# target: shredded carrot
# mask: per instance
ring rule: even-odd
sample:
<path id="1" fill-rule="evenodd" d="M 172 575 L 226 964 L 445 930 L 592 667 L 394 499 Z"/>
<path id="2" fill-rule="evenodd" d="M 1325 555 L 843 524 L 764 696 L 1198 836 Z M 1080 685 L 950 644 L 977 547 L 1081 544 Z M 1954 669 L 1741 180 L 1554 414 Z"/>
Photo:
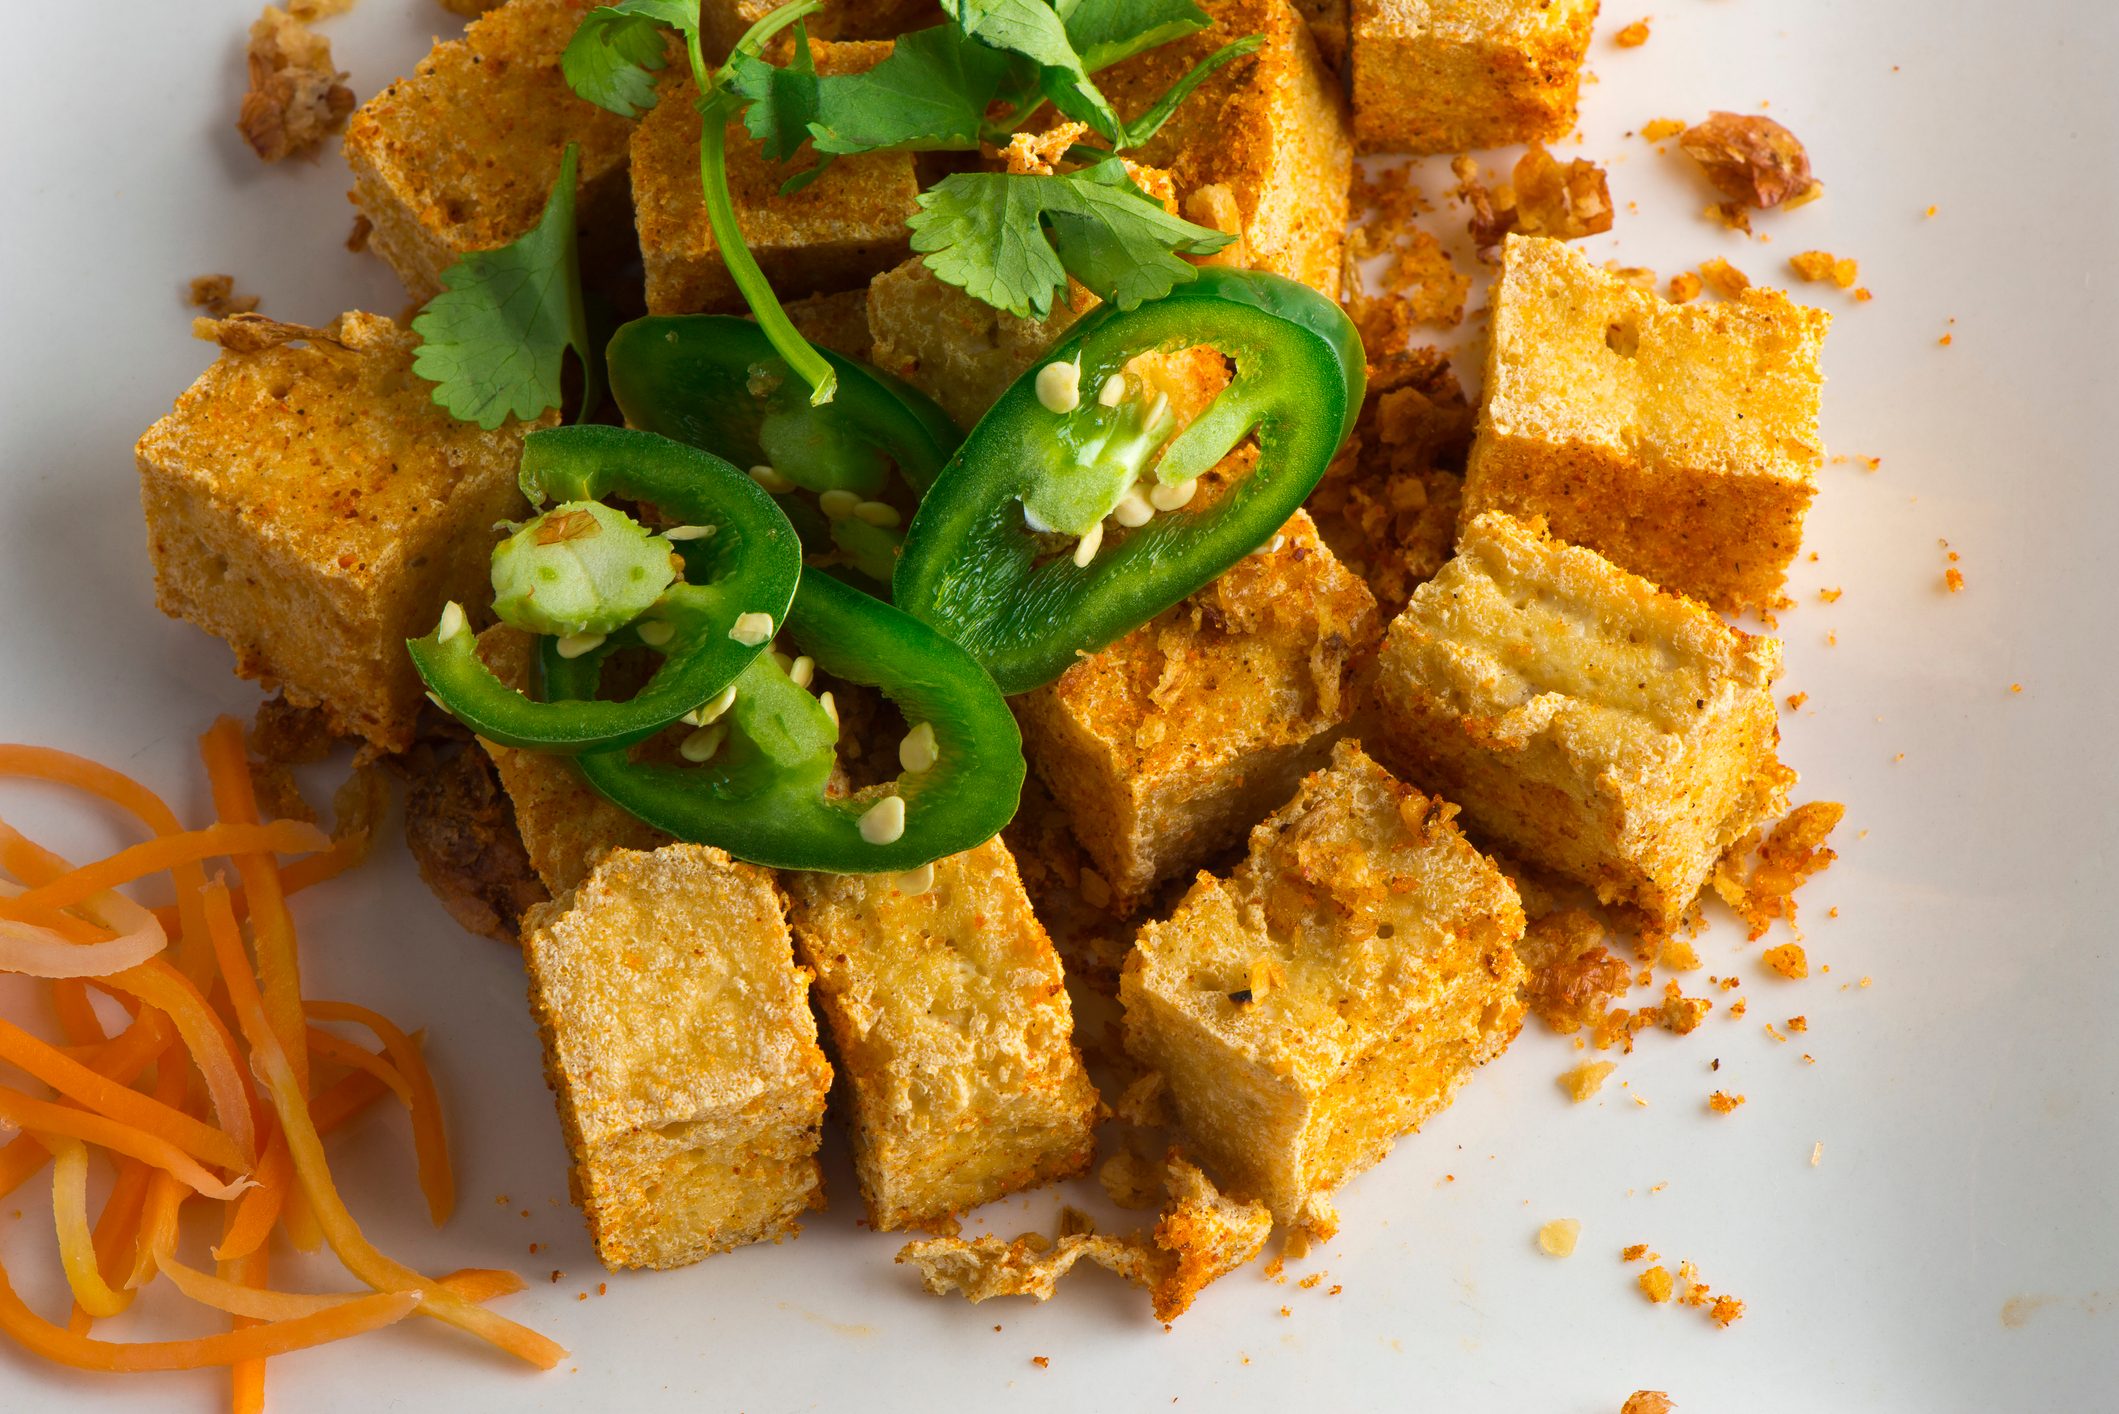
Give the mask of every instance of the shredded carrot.
<path id="1" fill-rule="evenodd" d="M 77 978 L 54 979 L 51 993 L 54 1009 L 62 1032 L 71 1044 L 78 1046 L 100 1045 L 109 1039 L 92 1005 L 86 982 Z"/>
<path id="2" fill-rule="evenodd" d="M 317 1313 L 358 1298 L 366 1293 L 315 1294 L 279 1291 L 238 1283 L 188 1266 L 172 1258 L 163 1258 L 161 1269 L 178 1289 L 193 1300 L 217 1310 L 259 1321 L 284 1320 Z M 437 1284 L 468 1300 L 481 1302 L 523 1290 L 526 1283 L 515 1273 L 481 1269 L 466 1269 L 438 1279 Z"/>
<path id="3" fill-rule="evenodd" d="M 250 975 L 224 889 L 210 884 L 205 896 L 208 929 L 239 1024 L 252 1051 L 253 1064 L 272 1099 L 292 1156 L 297 1181 L 309 1200 L 332 1250 L 354 1275 L 380 1291 L 417 1291 L 423 1299 L 422 1314 L 461 1328 L 538 1367 L 549 1369 L 565 1356 L 565 1350 L 547 1338 L 461 1298 L 382 1254 L 367 1241 L 333 1185 L 318 1135 L 291 1064 L 267 1018 L 258 981 Z"/>
<path id="4" fill-rule="evenodd" d="M 87 1181 L 88 1159 L 86 1146 L 77 1139 L 45 1135 L 54 1152 L 53 1208 L 62 1265 L 78 1306 L 93 1318 L 120 1315 L 131 1303 L 131 1293 L 112 1289 L 104 1279 L 88 1217 Z"/>
<path id="5" fill-rule="evenodd" d="M 99 1075 L 120 1084 L 129 1084 L 148 1066 L 167 1044 L 168 1036 L 161 1023 L 144 1018 L 114 1040 L 106 1043 L 87 1065 Z M 0 1196 L 6 1195 L 45 1165 L 50 1152 L 31 1135 L 21 1135 L 0 1148 Z"/>
<path id="6" fill-rule="evenodd" d="M 349 1022 L 364 1026 L 380 1041 L 410 1093 L 401 1095 L 411 1115 L 421 1187 L 427 1199 L 431 1219 L 437 1226 L 447 1221 L 455 1206 L 455 1186 L 439 1095 L 419 1043 L 391 1021 L 371 1009 L 348 1002 L 312 1000 L 305 1004 L 308 1014 L 319 1019 Z"/>
<path id="7" fill-rule="evenodd" d="M 357 1335 L 399 1321 L 421 1306 L 418 1292 L 380 1293 L 345 1303 L 322 1313 L 189 1340 L 113 1343 L 75 1335 L 38 1318 L 16 1294 L 4 1267 L 0 1265 L 0 1328 L 33 1353 L 74 1368 L 119 1373 L 192 1369 L 231 1365 L 246 1359 L 260 1359 Z"/>
<path id="8" fill-rule="evenodd" d="M 313 1056 L 346 1068 L 366 1071 L 386 1086 L 409 1111 L 412 1103 L 411 1090 L 389 1057 L 369 1051 L 351 1041 L 312 1025 L 306 1031 L 306 1043 Z"/>
<path id="9" fill-rule="evenodd" d="M 170 870 L 175 864 L 223 856 L 235 857 L 265 853 L 305 853 L 329 848 L 329 838 L 313 825 L 298 821 L 281 820 L 266 824 L 219 823 L 194 831 L 158 837 L 75 869 L 72 873 L 34 888 L 12 900 L 0 899 L 0 916 L 12 916 L 15 909 L 62 909 L 76 907 L 115 887 Z"/>
<path id="10" fill-rule="evenodd" d="M 284 890 L 272 856 L 252 852 L 234 857 L 251 910 L 250 922 L 267 1016 L 305 1096 L 309 1087 L 297 954 L 291 917 L 286 910 Z M 256 824 L 259 816 L 242 730 L 235 718 L 223 716 L 201 737 L 199 744 L 218 814 L 226 822 Z"/>
<path id="11" fill-rule="evenodd" d="M 43 1101 L 6 1087 L 0 1087 L 0 1118 L 24 1129 L 78 1139 L 166 1170 L 204 1196 L 226 1199 L 241 1191 L 242 1185 L 222 1182 L 170 1141 L 132 1126 L 85 1111 Z"/>
<path id="12" fill-rule="evenodd" d="M 207 1165 L 240 1172 L 250 1164 L 231 1136 L 133 1089 L 111 1081 L 5 1020 L 0 1018 L 0 1057 L 95 1113 L 155 1135 Z"/>
<path id="13" fill-rule="evenodd" d="M 168 1016 L 199 1072 L 221 1129 L 235 1142 L 247 1166 L 258 1150 L 251 1090 L 233 1033 L 186 974 L 157 959 L 99 981 L 138 999 Z"/>

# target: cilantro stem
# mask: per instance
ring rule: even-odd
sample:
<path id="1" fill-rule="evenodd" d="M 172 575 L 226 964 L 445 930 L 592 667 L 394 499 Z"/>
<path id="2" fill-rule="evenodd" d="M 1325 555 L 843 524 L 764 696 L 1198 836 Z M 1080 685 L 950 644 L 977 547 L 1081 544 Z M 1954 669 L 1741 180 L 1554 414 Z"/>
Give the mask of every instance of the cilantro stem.
<path id="1" fill-rule="evenodd" d="M 726 159 L 726 129 L 742 103 L 725 86 L 731 74 L 727 67 L 711 72 L 706 67 L 696 26 L 686 37 L 688 57 L 700 98 L 696 106 L 701 116 L 700 173 L 708 222 L 724 264 L 771 345 L 812 390 L 811 405 L 830 403 L 836 390 L 836 371 L 793 325 L 742 236 L 729 186 Z M 822 0 L 799 0 L 770 12 L 745 32 L 735 51 L 752 55 L 774 34 L 821 7 Z"/>

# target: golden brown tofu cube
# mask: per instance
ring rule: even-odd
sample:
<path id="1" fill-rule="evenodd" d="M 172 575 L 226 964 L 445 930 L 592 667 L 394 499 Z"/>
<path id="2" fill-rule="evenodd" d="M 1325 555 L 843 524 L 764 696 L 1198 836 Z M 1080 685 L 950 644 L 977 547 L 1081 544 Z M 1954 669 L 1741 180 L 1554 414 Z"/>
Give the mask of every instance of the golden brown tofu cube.
<path id="1" fill-rule="evenodd" d="M 1097 303 L 1095 296 L 1073 285 L 1071 304 L 1058 304 L 1048 318 L 1022 318 L 996 308 L 939 279 L 917 256 L 875 277 L 869 286 L 867 311 L 875 365 L 932 397 L 960 426 L 968 430 L 1000 396 L 1082 314 Z"/>
<path id="2" fill-rule="evenodd" d="M 1599 0 L 1351 0 L 1350 37 L 1354 135 L 1361 151 L 1444 155 L 1516 143 L 1556 141 L 1573 129 L 1581 70 Z"/>
<path id="3" fill-rule="evenodd" d="M 1249 856 L 1226 879 L 1202 873 L 1170 919 L 1144 926 L 1121 982 L 1128 1050 L 1163 1075 L 1185 1144 L 1236 1192 L 1262 1200 L 1283 1223 L 1299 1221 L 1330 1190 L 1383 1157 L 1396 1140 L 1445 1106 L 1471 1070 L 1501 1052 L 1520 1029 L 1522 969 L 1514 950 L 1526 924 L 1513 886 L 1455 828 L 1452 808 L 1397 781 L 1350 742 L 1340 743 L 1328 768 L 1308 776 L 1293 799 L 1252 831 Z"/>
<path id="4" fill-rule="evenodd" d="M 1350 33 L 1350 0 L 1292 0 L 1293 7 L 1303 18 L 1323 59 L 1337 73 L 1344 73 Z"/>
<path id="5" fill-rule="evenodd" d="M 386 318 L 354 312 L 301 346 L 285 343 L 251 352 L 226 351 L 141 438 L 136 449 L 159 607 L 224 639 L 235 649 L 239 675 L 276 681 L 292 704 L 321 709 L 333 730 L 395 753 L 410 746 L 424 691 L 403 643 L 430 630 L 447 601 L 483 602 L 494 523 L 523 510 L 516 479 L 523 427 L 512 423 L 493 433 L 454 419 L 430 401 L 431 387 L 410 372 L 415 339 Z"/>
<path id="6" fill-rule="evenodd" d="M 998 838 L 933 865 L 931 884 L 922 891 L 904 875 L 787 874 L 797 951 L 816 976 L 819 1003 L 831 1031 L 845 1089 L 855 1161 L 873 1227 L 942 1229 L 963 1211 L 1017 1191 L 1083 1172 L 1091 1160 L 1100 1103 L 1072 1040 L 1072 1014 L 1057 953 L 1034 915 L 1008 850 Z"/>
<path id="7" fill-rule="evenodd" d="M 806 145 L 789 165 L 771 164 L 739 121 L 727 126 L 727 172 L 739 229 L 760 267 L 782 297 L 850 289 L 904 259 L 910 250 L 906 218 L 914 211 L 918 187 L 911 153 L 883 152 L 836 158 L 820 176 L 796 193 L 781 195 L 781 184 L 813 160 Z M 632 140 L 632 184 L 648 309 L 658 314 L 737 310 L 744 303 L 707 223 L 699 172 L 700 120 L 690 77 L 673 65 L 661 78 L 656 106 L 642 117 Z M 864 72 L 889 55 L 889 42 L 815 43 L 812 47 L 817 72 L 826 75 Z"/>
<path id="8" fill-rule="evenodd" d="M 1626 284 L 1558 241 L 1511 236 L 1495 296 L 1485 399 L 1466 474 L 1466 514 L 1492 509 L 1545 519 L 1553 535 L 1596 550 L 1623 568 L 1724 610 L 1772 605 L 1798 548 L 1821 457 L 1819 354 L 1831 316 L 1756 287 L 1734 302 L 1676 305 Z"/>
<path id="9" fill-rule="evenodd" d="M 360 109 L 349 123 L 344 146 L 355 184 L 352 198 L 371 224 L 370 244 L 395 270 L 415 300 L 425 302 L 441 290 L 440 276 L 461 254 L 508 244 L 536 225 L 569 141 L 581 145 L 577 221 L 583 233 L 583 260 L 590 267 L 622 259 L 631 242 L 626 170 L 631 123 L 574 96 L 559 69 L 559 59 L 592 0 L 511 0 L 473 22 L 462 38 L 437 45 L 408 78 L 391 83 Z"/>
<path id="10" fill-rule="evenodd" d="M 1015 700 L 1029 759 L 1070 820 L 1118 909 L 1130 910 L 1156 882 L 1179 875 L 1240 841 L 1248 828 L 1287 796 L 1303 773 L 1322 762 L 1333 731 L 1351 715 L 1354 662 L 1376 644 L 1382 629 L 1369 591 L 1330 554 L 1305 513 L 1296 513 L 1271 551 L 1251 555 L 1183 602 L 1099 653 L 1081 659 L 1056 681 Z"/>
<path id="11" fill-rule="evenodd" d="M 826 0 L 821 9 L 804 20 L 812 40 L 890 40 L 905 32 L 939 23 L 943 17 L 935 0 Z M 702 42 L 705 52 L 718 60 L 726 57 L 744 32 L 787 0 L 706 0 L 701 9 Z"/>
<path id="12" fill-rule="evenodd" d="M 1153 139 L 1127 155 L 1138 161 L 1169 170 L 1185 218 L 1241 237 L 1229 253 L 1238 264 L 1282 274 L 1336 298 L 1339 292 L 1352 156 L 1345 98 L 1299 14 L 1284 0 L 1200 0 L 1212 26 L 1105 70 L 1094 81 L 1124 117 L 1137 118 L 1187 71 L 1218 48 L 1245 35 L 1262 35 L 1260 50 L 1226 65 L 1192 93 Z"/>
<path id="13" fill-rule="evenodd" d="M 536 910 L 526 919 L 524 945 L 531 1000 L 571 1160 L 570 1187 L 605 1266 L 667 1268 L 794 1231 L 801 1213 L 823 1205 L 817 1150 L 831 1076 L 806 998 L 810 975 L 794 963 L 781 897 L 770 874 L 709 847 L 679 844 L 647 853 L 622 849 L 606 858 L 574 892 Z"/>
<path id="14" fill-rule="evenodd" d="M 670 842 L 670 837 L 602 797 L 564 756 L 504 747 L 481 738 L 480 745 L 491 758 L 514 811 L 515 822 L 531 865 L 553 897 L 573 889 L 614 849 L 652 850 Z M 497 623 L 479 634 L 478 654 L 500 680 L 519 691 L 527 689 L 536 641 L 530 633 Z"/>
<path id="15" fill-rule="evenodd" d="M 817 346 L 863 362 L 873 362 L 872 339 L 868 315 L 868 291 L 856 289 L 812 296 L 787 302 L 783 307 L 790 321 L 807 341 Z"/>
<path id="16" fill-rule="evenodd" d="M 1468 825 L 1511 855 L 1591 884 L 1605 901 L 1631 902 L 1666 927 L 1682 916 L 1723 851 L 1760 821 L 1782 812 L 1792 775 L 1777 762 L 1778 720 L 1770 687 L 1780 668 L 1780 644 L 1734 630 L 1710 610 L 1498 512 L 1470 521 L 1454 559 L 1418 590 L 1389 631 L 1377 668 L 1377 695 L 1386 735 L 1373 745 L 1411 780 L 1461 804 Z"/>

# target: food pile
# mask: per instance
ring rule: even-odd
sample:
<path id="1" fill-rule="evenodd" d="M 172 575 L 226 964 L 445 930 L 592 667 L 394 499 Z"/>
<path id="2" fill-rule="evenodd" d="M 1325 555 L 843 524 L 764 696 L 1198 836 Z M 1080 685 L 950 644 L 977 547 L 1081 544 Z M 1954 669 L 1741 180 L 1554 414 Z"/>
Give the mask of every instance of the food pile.
<path id="1" fill-rule="evenodd" d="M 1144 1286 L 1163 1321 L 1282 1232 L 1287 1255 L 1336 1230 L 1331 1194 L 1435 1113 L 1535 1015 L 1609 1048 L 1653 1024 L 1684 1033 L 1713 1005 L 1671 981 L 1651 1007 L 1612 1006 L 1659 965 L 1686 972 L 1707 888 L 1765 929 L 1824 861 L 1837 807 L 1788 808 L 1795 774 L 1778 759 L 1778 642 L 1723 618 L 1777 607 L 1815 487 L 1826 316 L 1718 266 L 1657 291 L 1653 272 L 1594 266 L 1566 243 L 1613 227 L 1603 170 L 1547 150 L 1569 133 L 1596 0 L 1453 0 L 1424 7 L 1255 0 L 505 1 L 352 113 L 309 16 L 266 11 L 243 128 L 270 161 L 342 124 L 362 245 L 400 275 L 417 312 L 301 325 L 266 317 L 223 276 L 194 288 L 219 357 L 137 448 L 160 607 L 225 639 L 286 722 L 398 767 L 423 875 L 467 927 L 521 944 L 580 1207 L 609 1267 L 669 1267 L 789 1232 L 824 1199 L 815 1154 L 836 1088 L 871 1227 L 928 1234 L 901 1252 L 931 1291 L 1045 1296 L 1083 1258 Z M 1801 143 L 1770 119 L 1719 113 L 1673 130 L 1728 226 L 1819 195 Z M 1469 248 L 1493 268 L 1484 387 L 1475 403 L 1417 331 L 1459 323 L 1471 289 L 1405 166 L 1356 154 L 1450 157 Z M 1056 1236 L 958 1237 L 966 1211 L 1094 1168 L 1108 1197 L 1157 1221 L 1116 1234 L 1069 1208 Z M 1849 288 L 1854 262 L 1810 251 L 1796 272 Z M 1471 150 L 1521 144 L 1509 180 L 1490 186 Z M 1633 936 L 1641 972 L 1603 946 Z"/>

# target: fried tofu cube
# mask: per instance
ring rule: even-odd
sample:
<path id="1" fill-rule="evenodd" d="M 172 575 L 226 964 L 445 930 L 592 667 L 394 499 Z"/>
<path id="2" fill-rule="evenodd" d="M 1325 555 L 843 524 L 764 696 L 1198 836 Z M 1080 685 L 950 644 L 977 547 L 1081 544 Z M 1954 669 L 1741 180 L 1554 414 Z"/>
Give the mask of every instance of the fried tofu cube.
<path id="1" fill-rule="evenodd" d="M 1778 724 L 1771 688 L 1782 661 L 1777 641 L 1736 631 L 1706 607 L 1631 575 L 1589 550 L 1562 543 L 1504 514 L 1489 512 L 1467 524 L 1454 559 L 1418 590 L 1390 629 L 1377 665 L 1377 698 L 1385 732 L 1378 753 L 1415 782 L 1461 804 L 1469 827 L 1518 858 L 1590 884 L 1604 901 L 1632 903 L 1665 928 L 1681 918 L 1724 850 L 1761 821 L 1782 812 L 1793 775 L 1777 762 Z"/>
<path id="2" fill-rule="evenodd" d="M 482 602 L 494 522 L 523 512 L 516 470 L 525 426 L 512 423 L 492 432 L 455 420 L 430 400 L 430 387 L 410 372 L 415 339 L 384 317 L 351 312 L 328 331 L 269 325 L 305 342 L 226 350 L 136 445 L 159 606 L 230 643 L 240 676 L 277 681 L 290 703 L 323 711 L 332 729 L 394 753 L 410 746 L 424 691 L 403 643 L 431 629 L 447 601 Z"/>
<path id="3" fill-rule="evenodd" d="M 1342 87 L 1321 58 L 1303 18 L 1284 0 L 1200 0 L 1213 25 L 1099 72 L 1095 83 L 1124 117 L 1135 120 L 1191 68 L 1223 45 L 1248 35 L 1262 36 L 1259 50 L 1225 65 L 1191 94 L 1155 136 L 1127 155 L 1140 162 L 1170 171 L 1182 216 L 1239 237 L 1234 263 L 1285 275 L 1335 298 L 1339 295 L 1353 148 Z"/>
<path id="4" fill-rule="evenodd" d="M 1351 0 L 1350 39 L 1354 136 L 1361 151 L 1446 155 L 1518 143 L 1557 141 L 1573 128 L 1581 70 L 1599 0 Z"/>
<path id="5" fill-rule="evenodd" d="M 354 114 L 343 145 L 354 180 L 352 199 L 372 226 L 368 242 L 392 266 L 416 302 L 439 293 L 442 273 L 464 253 L 507 245 L 537 224 L 569 142 L 581 145 L 577 215 L 586 267 L 623 261 L 632 240 L 626 174 L 631 123 L 574 96 L 559 68 L 559 58 L 593 0 L 511 0 L 474 21 L 461 38 L 438 44 L 408 78 L 391 83 Z"/>
<path id="6" fill-rule="evenodd" d="M 1292 0 L 1295 10 L 1302 16 L 1323 59 L 1337 73 L 1344 72 L 1350 33 L 1350 0 Z"/>
<path id="7" fill-rule="evenodd" d="M 1308 516 L 1300 512 L 1286 524 L 1277 548 L 1247 557 L 1194 595 L 1015 703 L 1030 762 L 1067 814 L 1099 877 L 1120 911 L 1133 909 L 1154 884 L 1180 875 L 1242 840 L 1247 829 L 1289 794 L 1303 774 L 1323 761 L 1333 732 L 1352 714 L 1354 665 L 1380 640 L 1381 626 L 1370 591 L 1326 549 Z"/>
<path id="8" fill-rule="evenodd" d="M 794 963 L 781 895 L 769 873 L 709 847 L 678 843 L 649 853 L 621 849 L 606 858 L 574 892 L 532 911 L 523 938 L 532 1009 L 544 1041 L 546 1070 L 571 1158 L 570 1188 L 605 1266 L 667 1268 L 794 1231 L 801 1213 L 823 1205 L 817 1150 L 831 1076 L 807 1001 L 810 974 Z"/>
<path id="9" fill-rule="evenodd" d="M 931 884 L 921 892 L 902 875 L 787 874 L 797 952 L 812 971 L 843 1079 L 855 1164 L 874 1229 L 947 1229 L 958 1214 L 1004 1195 L 1084 1172 L 1092 1159 L 1100 1102 L 1072 1040 L 1072 1015 L 1058 954 L 1031 909 L 1008 848 L 997 838 L 934 864 Z"/>
<path id="10" fill-rule="evenodd" d="M 789 165 L 770 163 L 740 121 L 728 124 L 726 143 L 728 180 L 739 229 L 763 272 L 783 297 L 850 289 L 904 259 L 910 250 L 906 219 L 915 209 L 919 186 L 910 152 L 878 152 L 834 159 L 822 174 L 796 193 L 781 195 L 781 184 L 813 160 L 806 145 Z M 658 103 L 640 120 L 632 140 L 633 196 L 650 313 L 733 312 L 744 303 L 719 251 L 706 217 L 699 171 L 700 120 L 690 77 L 673 64 L 660 79 Z M 890 54 L 889 42 L 819 42 L 811 45 L 818 74 L 864 73 Z"/>
<path id="11" fill-rule="evenodd" d="M 1553 535 L 1596 550 L 1623 568 L 1726 611 L 1774 604 L 1796 552 L 1822 457 L 1819 354 L 1831 316 L 1756 287 L 1734 301 L 1674 305 L 1630 286 L 1556 240 L 1510 236 L 1495 296 L 1485 401 L 1466 472 L 1466 515 L 1492 510 L 1544 518 Z"/>
<path id="12" fill-rule="evenodd" d="M 868 290 L 856 288 L 787 302 L 783 307 L 791 323 L 813 345 L 864 362 L 872 362 L 873 344 L 868 314 Z"/>
<path id="13" fill-rule="evenodd" d="M 531 866 L 553 897 L 573 890 L 612 851 L 622 848 L 648 852 L 669 843 L 670 837 L 601 796 L 566 757 L 504 746 L 481 738 L 480 745 L 490 757 L 514 811 L 515 823 Z M 524 631 L 497 622 L 478 635 L 478 655 L 501 681 L 521 692 L 529 686 L 536 639 Z"/>
<path id="14" fill-rule="evenodd" d="M 1074 284 L 1070 304 L 1056 304 L 1046 318 L 1022 318 L 996 308 L 941 280 L 916 256 L 875 277 L 867 292 L 867 311 L 875 365 L 932 397 L 962 428 L 970 429 L 1003 393 L 1081 315 L 1096 304 L 1096 297 Z"/>
<path id="15" fill-rule="evenodd" d="M 1388 1153 L 1395 1141 L 1444 1107 L 1472 1069 L 1502 1052 L 1521 1027 L 1521 967 L 1514 949 L 1526 926 L 1516 892 L 1497 868 L 1466 841 L 1453 822 L 1454 809 L 1395 780 L 1351 742 L 1341 742 L 1287 803 L 1252 831 L 1248 856 L 1227 878 L 1202 873 L 1169 919 L 1144 925 L 1121 981 L 1127 1050 L 1163 1076 L 1184 1142 L 1234 1192 L 1263 1201 L 1284 1224 L 1327 1209 L 1323 1196 Z"/>
<path id="16" fill-rule="evenodd" d="M 821 9 L 804 20 L 812 40 L 889 40 L 907 32 L 940 22 L 943 17 L 935 0 L 826 0 Z M 718 60 L 726 57 L 745 32 L 787 0 L 705 0 L 700 12 L 702 41 L 705 52 Z"/>

